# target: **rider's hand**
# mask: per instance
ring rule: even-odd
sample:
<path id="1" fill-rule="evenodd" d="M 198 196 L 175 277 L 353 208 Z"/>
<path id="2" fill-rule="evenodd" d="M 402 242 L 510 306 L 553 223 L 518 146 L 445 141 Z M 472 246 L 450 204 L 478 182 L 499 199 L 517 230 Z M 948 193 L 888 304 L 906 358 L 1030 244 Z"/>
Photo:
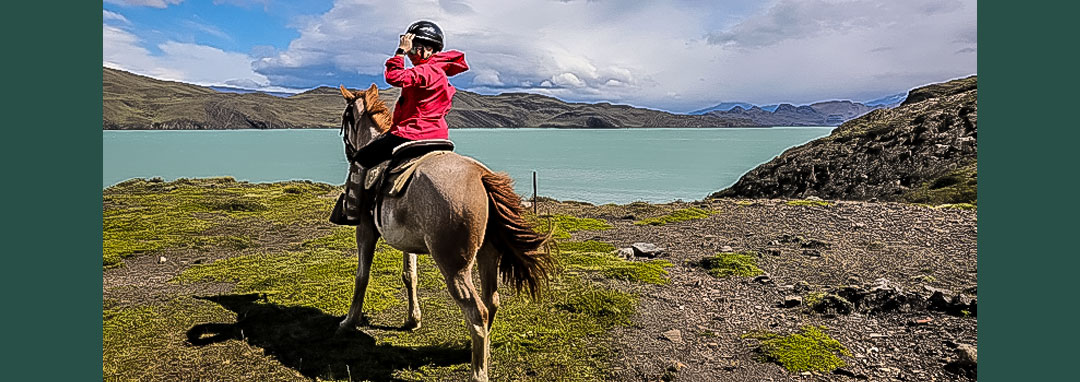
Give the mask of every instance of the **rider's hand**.
<path id="1" fill-rule="evenodd" d="M 400 36 L 399 47 L 402 51 L 408 52 L 411 50 L 413 45 L 412 42 L 414 34 L 410 33 L 407 33 Z"/>

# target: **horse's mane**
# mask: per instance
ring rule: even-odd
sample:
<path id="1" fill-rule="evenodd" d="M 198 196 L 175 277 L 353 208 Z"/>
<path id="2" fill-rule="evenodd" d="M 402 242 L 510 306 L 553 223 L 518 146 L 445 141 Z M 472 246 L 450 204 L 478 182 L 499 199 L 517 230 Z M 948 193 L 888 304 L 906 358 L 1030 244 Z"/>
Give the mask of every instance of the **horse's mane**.
<path id="1" fill-rule="evenodd" d="M 389 131 L 392 125 L 392 116 L 389 109 L 383 101 L 379 97 L 377 91 L 364 91 L 363 93 L 365 109 L 365 112 L 370 115 L 372 119 L 376 124 L 381 133 Z"/>

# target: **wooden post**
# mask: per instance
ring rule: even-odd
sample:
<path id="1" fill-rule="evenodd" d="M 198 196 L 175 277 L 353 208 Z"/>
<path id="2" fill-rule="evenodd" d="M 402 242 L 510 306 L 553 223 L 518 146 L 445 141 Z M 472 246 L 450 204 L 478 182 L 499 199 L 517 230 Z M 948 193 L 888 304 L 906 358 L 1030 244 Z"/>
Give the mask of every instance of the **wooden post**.
<path id="1" fill-rule="evenodd" d="M 533 171 L 533 198 L 532 203 L 534 211 L 534 215 L 537 215 L 537 176 L 536 171 Z"/>

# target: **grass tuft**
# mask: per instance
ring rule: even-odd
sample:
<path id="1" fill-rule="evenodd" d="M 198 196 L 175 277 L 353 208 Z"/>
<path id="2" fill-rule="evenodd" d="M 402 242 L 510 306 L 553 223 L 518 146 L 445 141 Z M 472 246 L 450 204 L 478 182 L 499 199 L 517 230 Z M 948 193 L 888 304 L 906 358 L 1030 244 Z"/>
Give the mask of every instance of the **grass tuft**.
<path id="1" fill-rule="evenodd" d="M 720 212 L 720 211 L 697 208 L 698 207 L 688 207 L 690 208 L 680 209 L 664 215 L 644 219 L 634 222 L 635 225 L 647 225 L 660 226 L 671 223 L 701 219 Z"/>
<path id="2" fill-rule="evenodd" d="M 818 206 L 827 207 L 831 205 L 831 203 L 825 201 L 813 200 L 792 200 L 785 203 L 786 205 L 791 206 Z"/>
<path id="3" fill-rule="evenodd" d="M 811 326 L 804 326 L 800 332 L 784 336 L 769 332 L 753 332 L 743 336 L 745 338 L 752 338 L 760 341 L 759 350 L 766 360 L 776 362 L 791 372 L 828 372 L 847 365 L 839 356 L 851 356 L 850 351 L 840 343 L 826 334 L 823 327 Z"/>
<path id="4" fill-rule="evenodd" d="M 753 255 L 742 253 L 720 253 L 714 256 L 708 257 L 701 260 L 700 265 L 711 275 L 715 277 L 742 276 L 747 277 L 760 275 L 764 273 L 755 263 Z"/>

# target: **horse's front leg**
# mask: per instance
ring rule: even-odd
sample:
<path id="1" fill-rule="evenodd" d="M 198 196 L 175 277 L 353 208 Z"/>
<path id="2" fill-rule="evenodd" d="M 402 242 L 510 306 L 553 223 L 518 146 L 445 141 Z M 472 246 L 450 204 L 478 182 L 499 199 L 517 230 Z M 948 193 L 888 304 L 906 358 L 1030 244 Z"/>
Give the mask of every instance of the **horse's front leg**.
<path id="1" fill-rule="evenodd" d="M 378 233 L 374 228 L 372 223 L 362 223 L 356 227 L 356 237 L 358 248 L 358 266 L 355 280 L 354 293 L 352 301 L 347 315 L 343 321 L 339 324 L 339 330 L 353 329 L 359 326 L 367 325 L 367 317 L 363 315 L 363 304 L 369 279 L 370 270 L 378 238 Z"/>

